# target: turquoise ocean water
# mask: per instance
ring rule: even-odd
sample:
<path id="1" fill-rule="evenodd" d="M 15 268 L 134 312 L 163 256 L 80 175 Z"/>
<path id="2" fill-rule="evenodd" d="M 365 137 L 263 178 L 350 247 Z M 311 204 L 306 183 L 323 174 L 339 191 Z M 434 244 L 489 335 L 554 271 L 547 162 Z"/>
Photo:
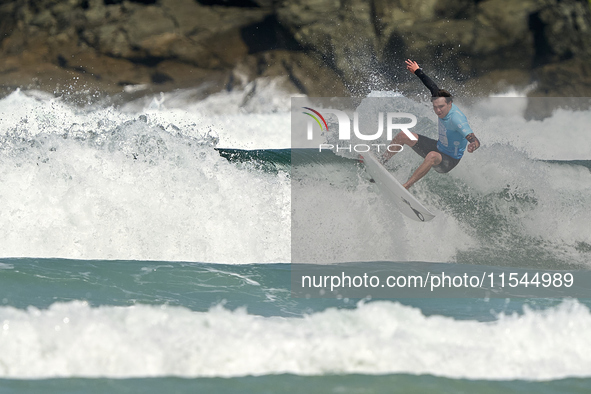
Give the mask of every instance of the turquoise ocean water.
<path id="1" fill-rule="evenodd" d="M 586 300 L 524 299 L 429 298 L 367 301 L 327 298 L 295 298 L 290 295 L 290 264 L 255 264 L 237 265 L 173 262 L 36 259 L 3 259 L 1 280 L 2 368 L 1 392 L 217 392 L 221 393 L 262 392 L 443 392 L 587 392 L 591 381 L 586 375 L 589 355 L 585 348 L 591 317 Z"/>
<path id="2" fill-rule="evenodd" d="M 556 125 L 568 118 L 572 136 L 583 132 L 591 113 L 559 111 L 546 120 L 528 121 L 518 115 L 519 102 L 476 104 L 466 110 L 485 145 L 448 176 L 428 175 L 413 192 L 438 214 L 429 224 L 410 222 L 389 209 L 359 163 L 347 157 L 289 148 L 290 121 L 289 104 L 268 105 L 278 94 L 262 92 L 249 102 L 230 94 L 194 104 L 181 93 L 117 107 L 90 105 L 74 106 L 35 92 L 16 92 L 2 100 L 0 163 L 0 233 L 0 393 L 198 392 L 211 393 L 399 393 L 589 392 L 591 388 L 591 300 L 559 291 L 551 297 L 512 297 L 510 293 L 487 297 L 418 297 L 410 298 L 296 297 L 291 293 L 292 254 L 321 261 L 334 267 L 375 262 L 388 269 L 434 265 L 446 270 L 484 267 L 588 271 L 591 253 L 590 210 L 591 166 L 587 147 L 557 141 L 548 149 Z M 292 238 L 292 182 L 321 194 L 309 211 L 334 209 L 336 214 L 307 234 Z M 411 155 L 389 166 L 392 172 L 403 179 L 419 160 Z M 498 128 L 498 122 L 511 116 L 521 128 L 513 135 Z M 337 201 L 344 201 L 348 211 L 358 214 L 352 227 Z M 297 173 L 291 168 L 294 156 L 302 166 Z M 490 115 L 493 107 L 504 115 Z"/>

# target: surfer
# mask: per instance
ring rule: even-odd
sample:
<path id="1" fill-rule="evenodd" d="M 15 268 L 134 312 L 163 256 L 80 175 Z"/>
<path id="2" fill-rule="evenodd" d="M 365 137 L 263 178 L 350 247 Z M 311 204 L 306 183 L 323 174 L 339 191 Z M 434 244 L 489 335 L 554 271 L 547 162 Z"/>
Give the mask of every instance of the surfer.
<path id="1" fill-rule="evenodd" d="M 391 144 L 408 145 L 418 154 L 424 158 L 423 162 L 403 186 L 408 189 L 429 172 L 431 168 L 440 173 L 450 172 L 460 161 L 466 149 L 470 154 L 480 147 L 480 143 L 469 126 L 466 117 L 453 102 L 452 94 L 438 87 L 423 71 L 416 62 L 409 59 L 405 61 L 408 70 L 420 78 L 423 83 L 431 92 L 433 109 L 439 119 L 438 123 L 439 141 L 419 134 L 412 133 L 418 140 L 412 140 L 403 132 L 398 133 L 392 140 Z M 386 163 L 396 152 L 387 151 L 381 158 L 382 163 Z"/>

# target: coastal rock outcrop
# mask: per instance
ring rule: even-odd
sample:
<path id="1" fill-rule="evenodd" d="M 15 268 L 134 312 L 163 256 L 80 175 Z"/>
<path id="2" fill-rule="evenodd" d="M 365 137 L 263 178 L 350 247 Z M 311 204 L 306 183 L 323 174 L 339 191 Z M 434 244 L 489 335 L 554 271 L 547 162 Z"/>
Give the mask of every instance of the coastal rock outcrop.
<path id="1" fill-rule="evenodd" d="M 162 90 L 209 84 L 204 93 L 243 86 L 257 77 L 282 77 L 286 89 L 313 95 L 363 95 L 370 89 L 414 90 L 402 65 L 405 58 L 412 58 L 429 68 L 436 78 L 445 78 L 452 89 L 470 89 L 469 94 L 483 94 L 510 84 L 525 85 L 536 82 L 535 95 L 591 95 L 591 79 L 587 67 L 591 54 L 591 11 L 587 0 L 242 0 L 99 0 L 37 1 L 13 0 L 0 4 L 0 79 L 6 91 L 18 87 L 39 88 L 58 93 L 84 90 L 117 94 L 128 87 Z M 488 81 L 482 85 L 470 81 Z M 562 75 L 577 72 L 569 78 Z"/>

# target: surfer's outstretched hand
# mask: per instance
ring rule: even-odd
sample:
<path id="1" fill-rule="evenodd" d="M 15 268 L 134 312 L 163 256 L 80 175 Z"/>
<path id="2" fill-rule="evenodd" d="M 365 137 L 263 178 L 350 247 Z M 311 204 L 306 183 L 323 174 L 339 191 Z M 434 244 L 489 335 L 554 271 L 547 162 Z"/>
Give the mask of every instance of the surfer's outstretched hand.
<path id="1" fill-rule="evenodd" d="M 405 62 L 409 71 L 414 74 L 416 71 L 416 70 L 420 68 L 417 62 L 407 59 Z"/>

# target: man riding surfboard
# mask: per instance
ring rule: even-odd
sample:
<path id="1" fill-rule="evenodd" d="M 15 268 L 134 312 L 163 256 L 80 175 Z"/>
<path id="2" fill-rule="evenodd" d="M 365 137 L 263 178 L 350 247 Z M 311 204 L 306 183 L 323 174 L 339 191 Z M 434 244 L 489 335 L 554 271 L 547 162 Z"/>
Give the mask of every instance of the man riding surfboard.
<path id="1" fill-rule="evenodd" d="M 409 59 L 405 61 L 408 70 L 420 78 L 423 83 L 431 92 L 433 109 L 439 119 L 438 124 L 439 139 L 437 140 L 418 134 L 412 133 L 417 139 L 413 140 L 403 132 L 398 133 L 392 140 L 391 144 L 405 145 L 409 146 L 418 154 L 425 159 L 422 163 L 403 186 L 407 189 L 423 177 L 433 168 L 440 173 L 447 173 L 457 165 L 466 150 L 471 153 L 480 147 L 480 143 L 469 126 L 466 116 L 453 103 L 453 99 L 450 93 L 438 87 L 423 71 L 416 62 Z M 396 152 L 387 151 L 381 158 L 382 163 L 387 162 Z"/>

